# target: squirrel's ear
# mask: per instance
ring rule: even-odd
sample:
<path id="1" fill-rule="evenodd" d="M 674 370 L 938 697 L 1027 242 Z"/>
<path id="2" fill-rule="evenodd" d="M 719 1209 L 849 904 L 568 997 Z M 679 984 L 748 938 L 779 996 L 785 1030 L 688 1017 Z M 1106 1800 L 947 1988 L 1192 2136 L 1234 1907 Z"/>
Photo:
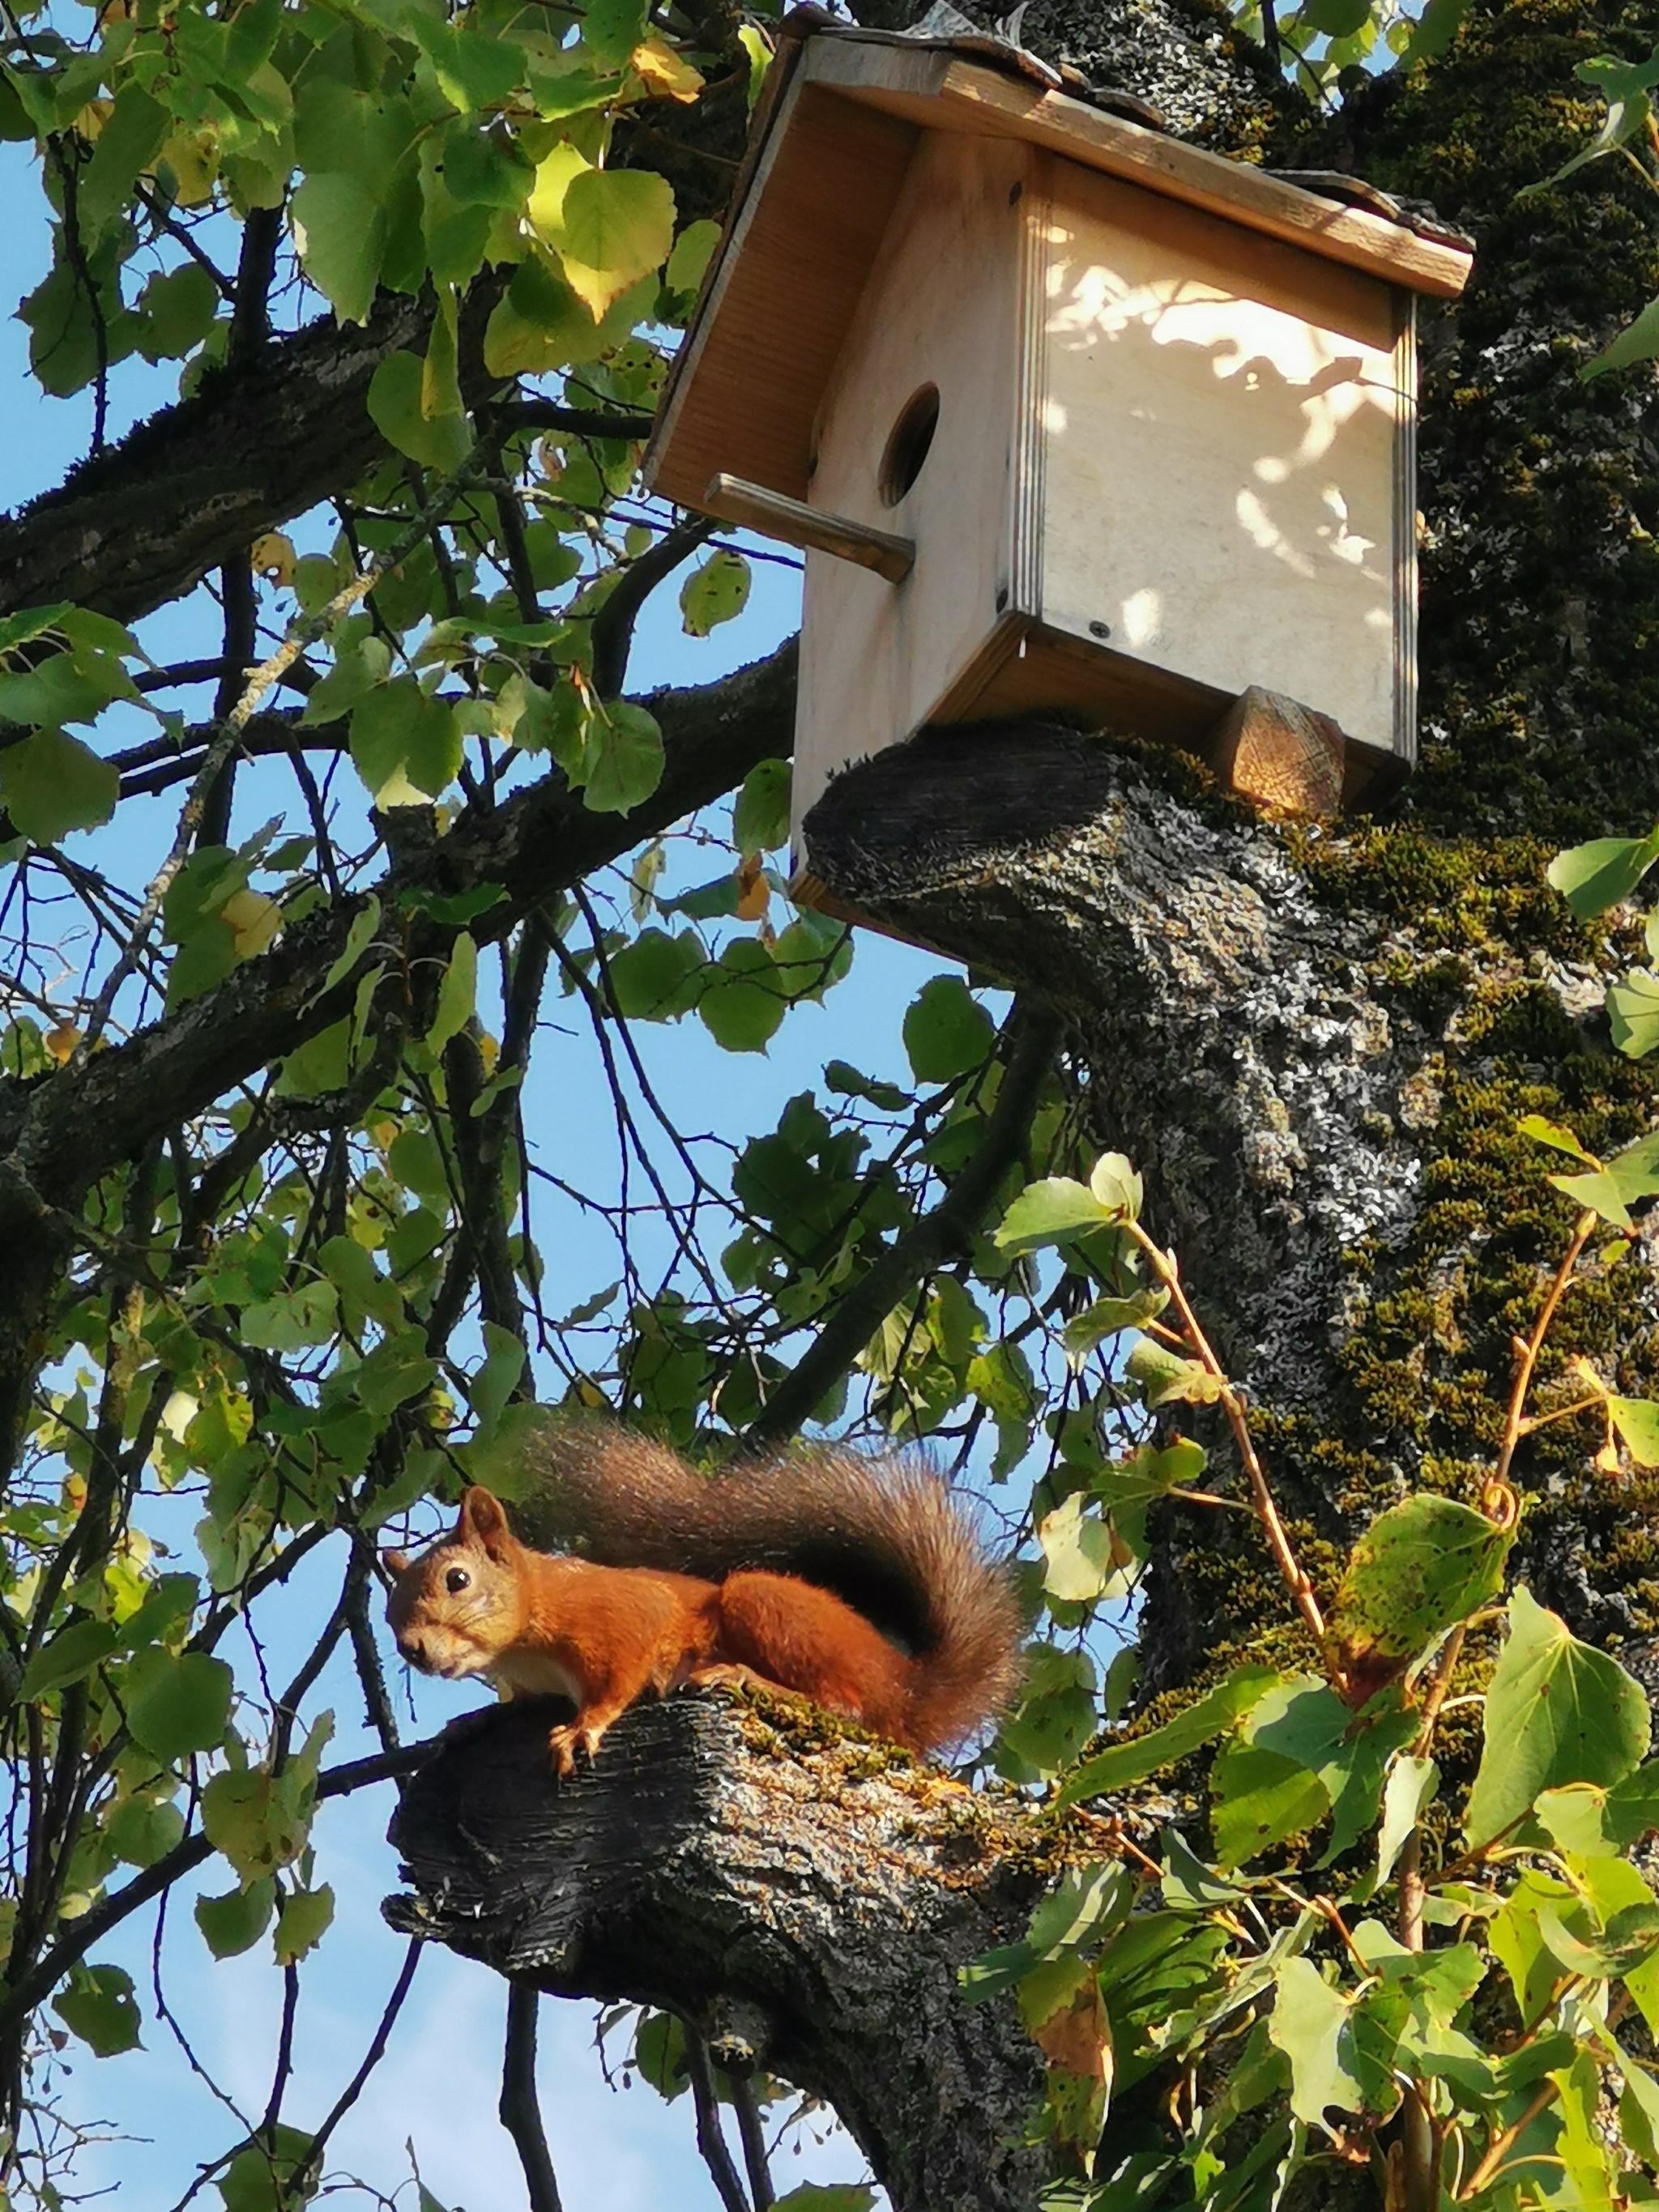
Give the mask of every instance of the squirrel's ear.
<path id="1" fill-rule="evenodd" d="M 406 1572 L 410 1564 L 408 1554 L 401 1550 L 391 1550 L 385 1555 L 384 1565 L 393 1576 L 400 1576 Z"/>
<path id="2" fill-rule="evenodd" d="M 462 1500 L 460 1521 L 462 1533 L 477 1541 L 490 1555 L 498 1557 L 512 1539 L 506 1518 L 499 1502 L 488 1490 L 475 1485 L 468 1488 Z"/>

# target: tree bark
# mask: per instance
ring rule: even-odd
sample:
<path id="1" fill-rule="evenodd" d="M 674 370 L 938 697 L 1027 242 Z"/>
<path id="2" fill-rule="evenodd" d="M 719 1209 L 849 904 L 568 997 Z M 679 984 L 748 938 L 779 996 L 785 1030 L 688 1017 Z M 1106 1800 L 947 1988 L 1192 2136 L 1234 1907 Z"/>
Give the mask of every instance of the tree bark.
<path id="1" fill-rule="evenodd" d="M 431 319 L 430 301 L 382 294 L 363 326 L 340 326 L 327 316 L 268 346 L 255 363 L 206 377 L 199 392 L 160 411 L 116 444 L 73 471 L 63 484 L 0 523 L 0 614 L 68 599 L 129 623 L 186 593 L 200 578 L 258 537 L 356 482 L 387 449 L 365 405 L 369 381 L 380 362 L 399 348 L 423 350 Z"/>
<path id="2" fill-rule="evenodd" d="M 611 1728 L 593 1765 L 559 1784 L 548 1769 L 548 1706 L 522 1705 L 487 1716 L 421 1771 L 405 1793 L 390 1831 L 413 1893 L 386 1901 L 390 1923 L 556 1994 L 666 2007 L 708 2039 L 717 2063 L 739 2073 L 763 2067 L 829 2100 L 854 2135 L 899 2212 L 1031 2212 L 1049 2155 L 1021 2140 L 1039 2088 L 1041 2062 L 1008 1996 L 969 2007 L 957 1984 L 957 1967 L 1023 1934 L 1031 1906 L 1065 1858 L 1065 1831 L 1035 1848 L 1028 1809 L 1009 1794 L 975 1792 L 805 1713 L 769 1724 L 745 1703 L 705 1696 L 634 1708 Z"/>
<path id="3" fill-rule="evenodd" d="M 1519 200 L 1583 142 L 1574 67 L 1603 49 L 1646 52 L 1652 23 L 1640 10 L 1487 0 L 1446 59 L 1406 81 L 1380 83 L 1276 158 L 1355 167 L 1390 190 L 1424 196 L 1477 237 L 1476 273 L 1462 303 L 1426 318 L 1421 498 L 1429 536 L 1422 595 L 1422 769 L 1375 817 L 1324 830 L 1261 823 L 1180 755 L 1042 726 L 921 738 L 835 781 L 805 826 L 810 868 L 835 894 L 878 920 L 1048 998 L 1068 1014 L 1091 1072 L 1093 1133 L 1146 1170 L 1154 1229 L 1175 1244 L 1206 1326 L 1250 1396 L 1255 1426 L 1308 1568 L 1328 1596 L 1354 1532 L 1408 1486 L 1469 1496 L 1499 1437 L 1515 1331 L 1529 1324 L 1575 1212 L 1543 1179 L 1553 1162 L 1516 1128 L 1529 1111 L 1567 1121 L 1593 1152 L 1613 1151 L 1652 1119 L 1654 1079 L 1611 1050 L 1601 984 L 1633 944 L 1581 927 L 1543 878 L 1551 848 L 1591 835 L 1639 833 L 1659 809 L 1658 690 L 1649 644 L 1659 611 L 1650 370 L 1584 386 L 1577 372 L 1659 285 L 1649 194 L 1615 162 Z M 1612 1481 L 1590 1464 L 1601 1425 L 1590 1419 L 1547 1427 L 1525 1443 L 1516 1471 L 1529 1495 L 1518 1571 L 1580 1634 L 1613 1644 L 1652 1633 L 1659 1613 L 1659 1486 L 1650 1474 Z M 1163 1513 L 1144 1629 L 1146 1692 L 1187 1684 L 1285 1627 L 1283 1591 L 1252 1523 L 1175 1507 Z M 1566 1299 L 1542 1370 L 1546 1396 L 1569 1354 L 1589 1358 L 1612 1389 L 1644 1392 L 1659 1370 L 1659 1299 L 1643 1258 L 1599 1265 Z"/>

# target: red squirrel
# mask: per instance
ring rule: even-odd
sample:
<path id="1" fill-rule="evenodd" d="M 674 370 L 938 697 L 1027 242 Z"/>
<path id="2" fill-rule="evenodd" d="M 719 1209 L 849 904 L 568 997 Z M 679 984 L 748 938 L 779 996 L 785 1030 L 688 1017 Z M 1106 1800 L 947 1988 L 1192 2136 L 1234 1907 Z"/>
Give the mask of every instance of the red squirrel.
<path id="1" fill-rule="evenodd" d="M 751 1680 L 799 1694 L 921 1753 L 958 1741 L 1003 1703 L 1016 1680 L 1019 1618 L 1006 1575 L 989 1560 L 945 1486 L 934 1474 L 901 1461 L 819 1447 L 708 1477 L 693 1471 L 668 1449 L 619 1428 L 557 1420 L 532 1444 L 532 1498 L 514 1514 L 526 1536 L 562 1547 L 557 1557 L 518 1539 L 495 1496 L 477 1486 L 466 1491 L 454 1529 L 413 1562 L 394 1552 L 388 1615 L 402 1656 L 420 1670 L 453 1680 L 481 1674 L 514 1698 L 559 1692 L 574 1702 L 575 1717 L 549 1735 L 555 1769 L 570 1774 L 580 1751 L 592 1758 L 611 1723 L 640 1697 L 712 1683 Z"/>

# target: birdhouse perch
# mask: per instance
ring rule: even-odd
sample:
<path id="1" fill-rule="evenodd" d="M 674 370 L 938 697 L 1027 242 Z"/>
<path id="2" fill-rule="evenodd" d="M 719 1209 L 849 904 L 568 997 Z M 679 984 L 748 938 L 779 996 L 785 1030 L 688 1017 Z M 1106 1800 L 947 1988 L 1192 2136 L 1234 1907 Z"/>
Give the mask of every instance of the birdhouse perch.
<path id="1" fill-rule="evenodd" d="M 807 548 L 795 761 L 794 836 L 830 775 L 923 726 L 1066 709 L 1229 761 L 1249 751 L 1258 705 L 1340 780 L 1414 757 L 1416 295 L 1455 297 L 1471 263 L 1455 236 L 1407 219 L 1386 200 L 1355 206 L 1174 140 L 1109 96 L 1076 97 L 1046 65 L 988 40 L 930 41 L 840 27 L 805 10 L 787 21 L 728 222 L 666 393 L 645 467 L 659 494 Z"/>

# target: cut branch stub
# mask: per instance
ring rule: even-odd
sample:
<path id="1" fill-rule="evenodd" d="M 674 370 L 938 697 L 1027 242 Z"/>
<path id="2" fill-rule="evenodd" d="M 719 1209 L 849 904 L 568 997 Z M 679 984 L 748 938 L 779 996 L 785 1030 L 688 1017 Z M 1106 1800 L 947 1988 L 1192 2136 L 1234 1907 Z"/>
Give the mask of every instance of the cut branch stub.
<path id="1" fill-rule="evenodd" d="M 970 2008 L 957 1987 L 958 1966 L 1021 1934 L 1041 1885 L 1017 1844 L 1028 1837 L 1019 1808 L 860 1741 L 770 1729 L 743 1704 L 684 1697 L 631 1710 L 609 1731 L 596 1763 L 562 1786 L 550 1775 L 546 1741 L 552 1706 L 521 1704 L 483 1720 L 424 1767 L 408 1789 L 390 1830 L 412 1893 L 386 1901 L 389 1922 L 556 1994 L 664 2005 L 693 2023 L 724 2064 L 762 2064 L 833 2104 L 902 2212 L 1030 2212 L 1047 2173 L 1045 2154 L 1020 2142 L 1038 2091 L 1040 2060 L 1006 1999 Z"/>

